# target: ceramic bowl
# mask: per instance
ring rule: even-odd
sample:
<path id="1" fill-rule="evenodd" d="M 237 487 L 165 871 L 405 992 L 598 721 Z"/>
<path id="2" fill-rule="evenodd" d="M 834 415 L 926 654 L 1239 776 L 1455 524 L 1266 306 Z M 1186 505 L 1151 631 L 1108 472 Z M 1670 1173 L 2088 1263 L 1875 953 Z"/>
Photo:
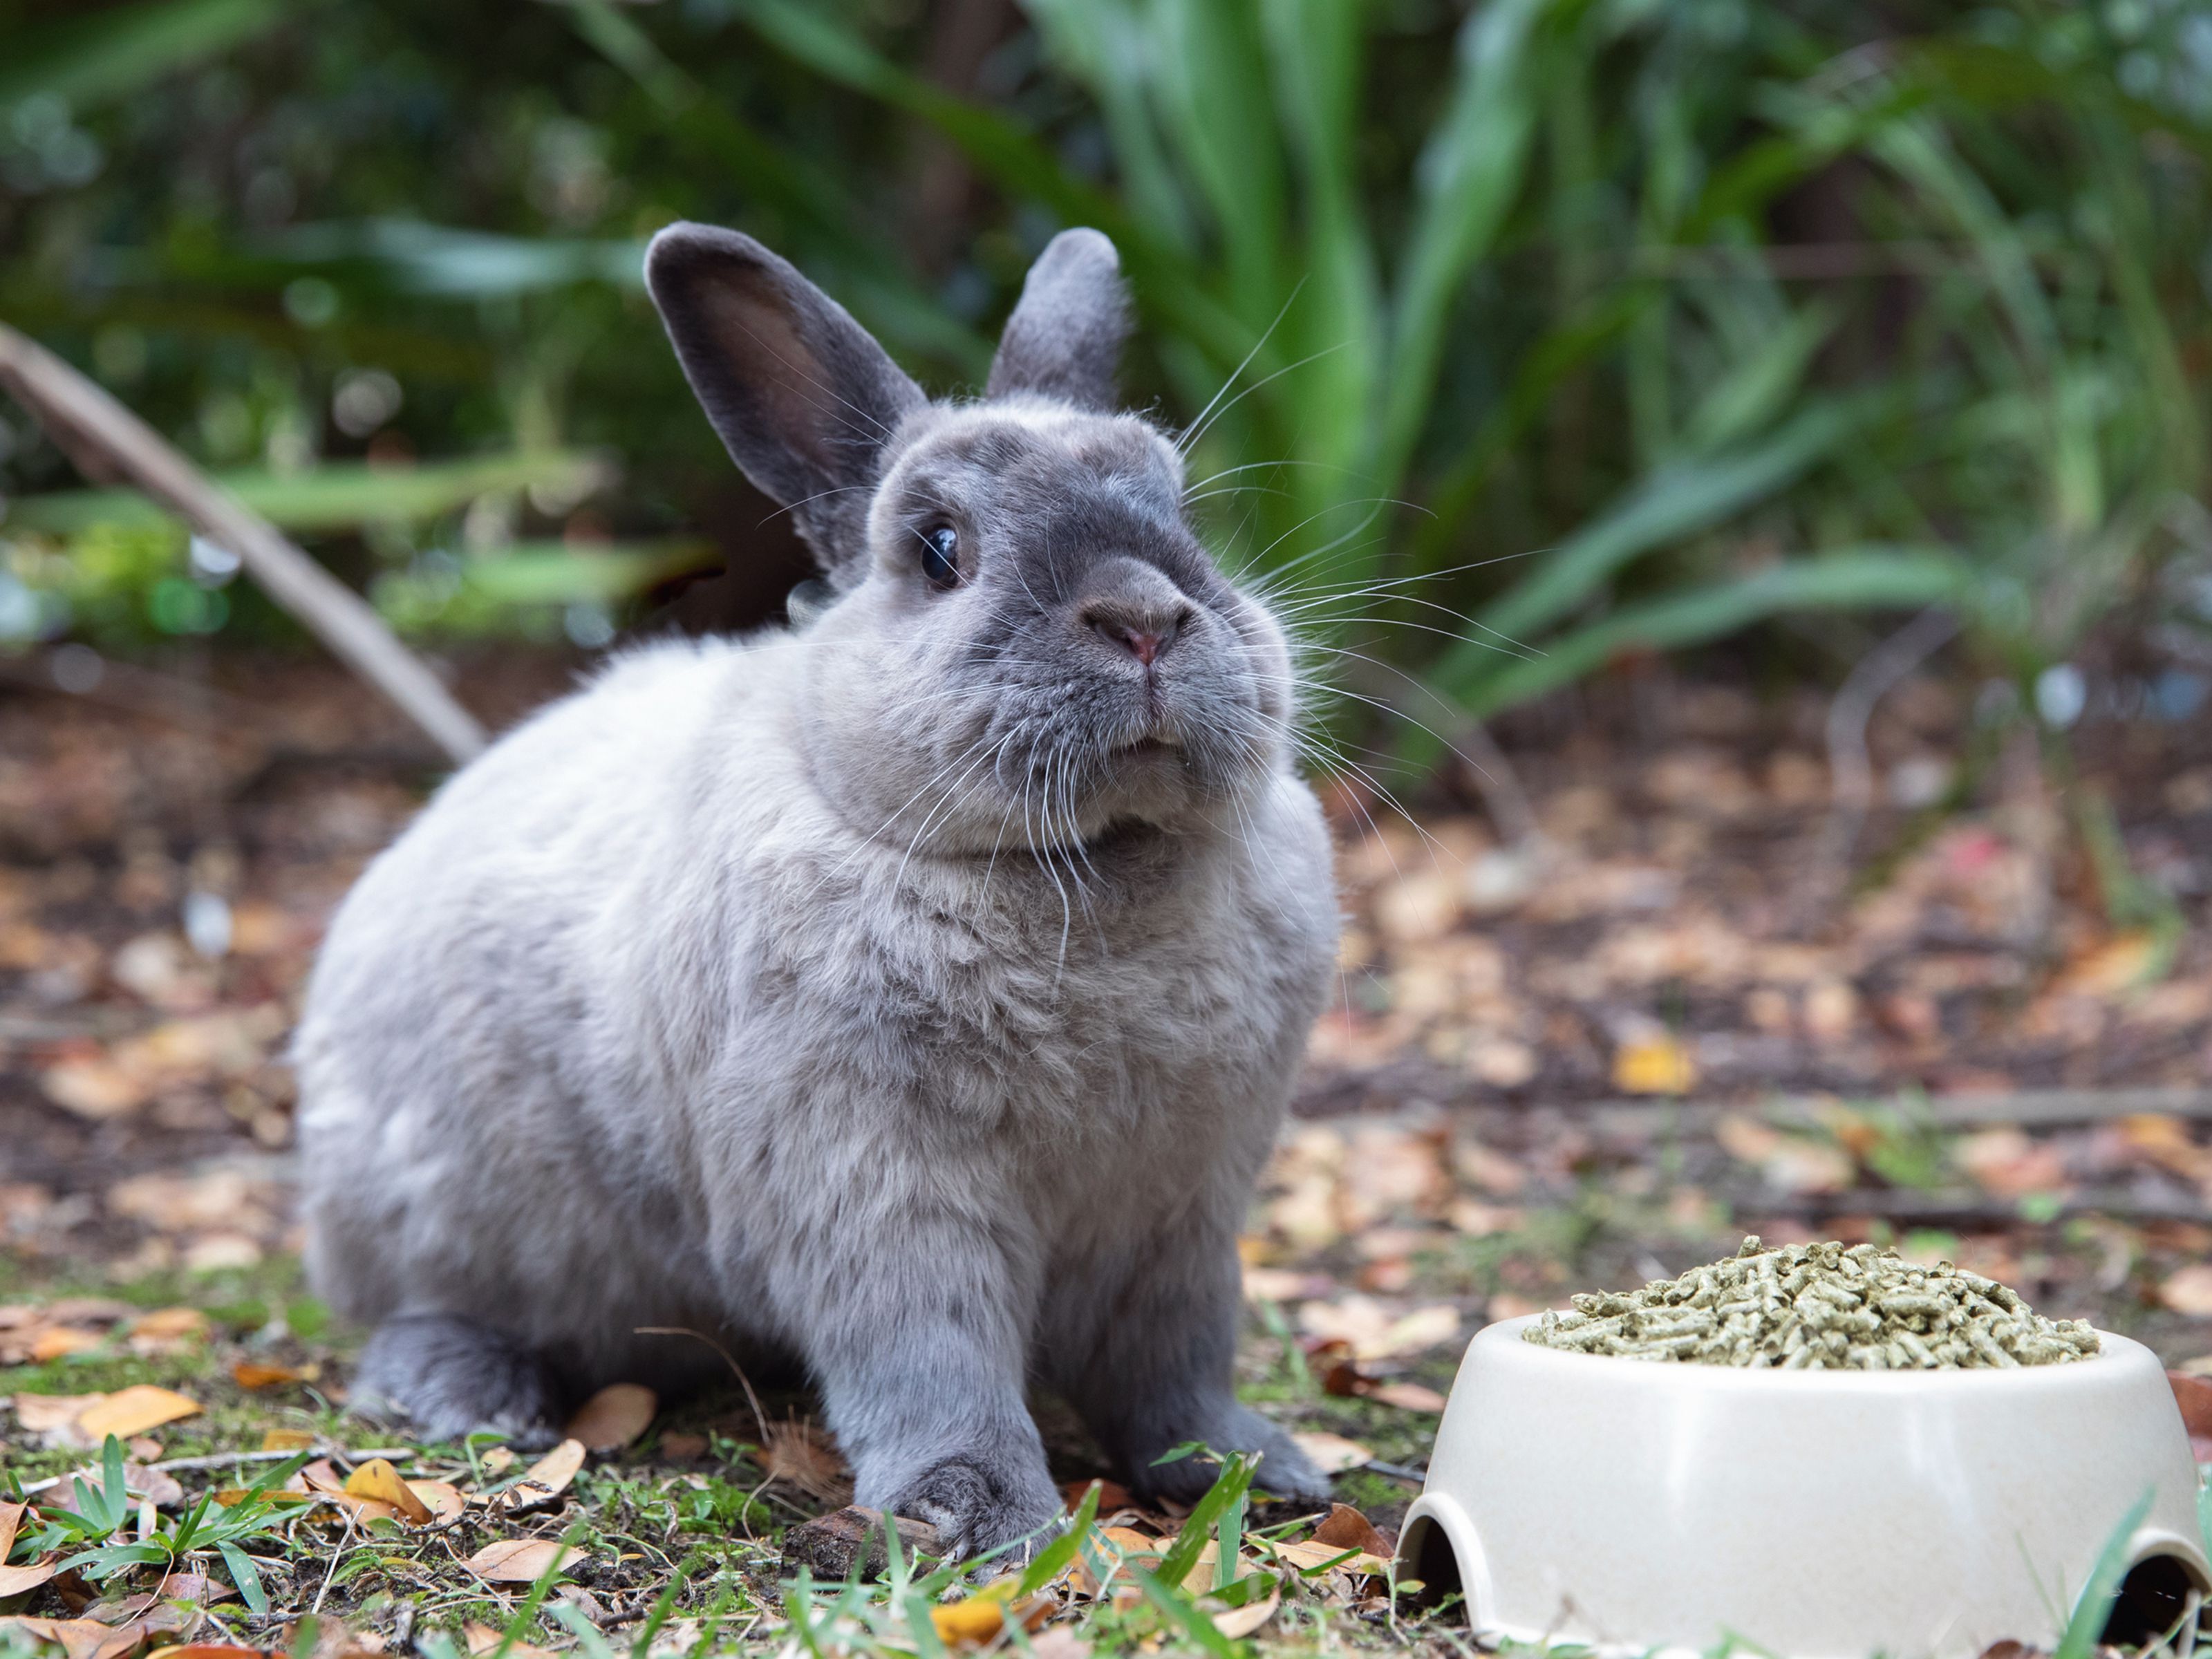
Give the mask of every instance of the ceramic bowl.
<path id="1" fill-rule="evenodd" d="M 1399 1570 L 1434 1595 L 1457 1587 L 1477 1631 L 1502 1638 L 1579 1642 L 1616 1651 L 1705 1652 L 1732 1638 L 1784 1659 L 1972 1659 L 2002 1638 L 2050 1650 L 2106 1544 L 2147 1493 L 2149 1506 L 2126 1545 L 2130 1570 L 2109 1630 L 2115 1636 L 2193 1627 L 2193 1607 L 2212 1583 L 2197 1525 L 2196 1465 L 2160 1362 L 2140 1343 L 2106 1333 L 2094 1358 L 2039 1368 L 1911 1372 L 1792 1371 L 1656 1363 L 1554 1350 L 1520 1340 L 1534 1316 L 1489 1325 L 1470 1344 L 1443 1415 L 1424 1492 L 1402 1527 Z"/>

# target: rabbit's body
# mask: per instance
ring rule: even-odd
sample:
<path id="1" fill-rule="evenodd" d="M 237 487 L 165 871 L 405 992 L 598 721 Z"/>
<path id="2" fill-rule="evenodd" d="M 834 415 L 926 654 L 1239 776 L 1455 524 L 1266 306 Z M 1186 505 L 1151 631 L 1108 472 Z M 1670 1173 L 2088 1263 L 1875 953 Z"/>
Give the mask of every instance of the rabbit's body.
<path id="1" fill-rule="evenodd" d="M 891 477 L 939 500 L 966 477 L 1028 483 L 1052 518 L 1135 552 L 1073 564 L 1039 541 L 993 596 L 858 577 L 808 632 L 641 650 L 520 728 L 453 780 L 347 899 L 318 963 L 298 1043 L 311 1261 L 316 1281 L 345 1313 L 380 1322 L 359 1381 L 446 1434 L 481 1421 L 542 1433 L 564 1392 L 720 1364 L 702 1345 L 637 1328 L 680 1325 L 735 1348 L 791 1353 L 816 1376 L 863 1501 L 939 1521 L 966 1547 L 991 1547 L 1041 1526 L 1058 1508 L 1023 1391 L 1033 1381 L 1067 1396 L 1139 1483 L 1186 1493 L 1203 1468 L 1150 1463 L 1183 1440 L 1263 1451 L 1262 1486 L 1309 1498 L 1327 1489 L 1285 1437 L 1233 1400 L 1237 1228 L 1332 973 L 1335 920 L 1329 848 L 1316 802 L 1269 732 L 1288 669 L 1265 614 L 1164 543 L 1151 428 L 1087 416 L 1014 411 L 908 411 Z M 1098 673 L 1114 709 L 1135 689 L 1136 726 L 1070 732 Z M 961 601 L 982 605 L 951 645 L 921 637 Z M 1152 642 L 1140 659 L 1096 655 L 1106 626 Z M 996 793 L 974 780 L 1044 744 Z M 1036 617 L 1008 618 L 1009 595 L 1043 586 Z M 974 541 L 999 546 L 971 501 Z"/>

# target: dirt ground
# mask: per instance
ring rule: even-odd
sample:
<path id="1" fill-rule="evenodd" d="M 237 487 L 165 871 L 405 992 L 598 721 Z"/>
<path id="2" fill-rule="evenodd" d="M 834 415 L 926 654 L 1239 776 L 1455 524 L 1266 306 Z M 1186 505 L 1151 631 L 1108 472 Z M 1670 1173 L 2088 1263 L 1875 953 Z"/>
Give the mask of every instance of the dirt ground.
<path id="1" fill-rule="evenodd" d="M 1973 690 L 1926 678 L 1899 689 L 1870 728 L 1872 799 L 1856 824 L 1835 813 L 1819 700 L 1650 671 L 1521 715 L 1496 732 L 1506 763 L 1448 776 L 1418 800 L 1418 829 L 1369 788 L 1331 785 L 1347 919 L 1340 981 L 1244 1243 L 1253 1316 L 1244 1367 L 1255 1395 L 1306 1431 L 1352 1444 L 1342 1494 L 1386 1530 L 1410 1498 L 1458 1349 L 1481 1322 L 1708 1261 L 1753 1231 L 1771 1240 L 1874 1239 L 2003 1279 L 2052 1316 L 2082 1316 L 2149 1341 L 2172 1365 L 2212 1372 L 2212 730 L 2094 723 L 2072 733 L 2076 775 L 1980 728 Z M 300 1297 L 289 1191 L 291 1085 L 281 1053 L 322 922 L 366 860 L 407 821 L 438 775 L 432 756 L 342 673 L 311 660 L 128 666 L 27 659 L 0 675 L 0 1302 L 32 1308 L 64 1291 L 259 1310 L 223 1326 L 224 1353 L 318 1364 L 317 1408 L 342 1401 L 345 1345 Z M 514 656 L 457 665 L 463 696 L 495 723 L 514 720 L 572 678 L 573 661 Z M 112 1386 L 106 1349 L 37 1355 L 0 1352 L 0 1396 Z M 60 1455 L 20 1412 L 0 1412 L 0 1462 Z M 371 1575 L 329 1605 L 391 1611 Z M 686 1444 L 734 1431 L 712 1415 L 665 1431 Z M 784 1471 L 793 1516 L 829 1501 Z"/>

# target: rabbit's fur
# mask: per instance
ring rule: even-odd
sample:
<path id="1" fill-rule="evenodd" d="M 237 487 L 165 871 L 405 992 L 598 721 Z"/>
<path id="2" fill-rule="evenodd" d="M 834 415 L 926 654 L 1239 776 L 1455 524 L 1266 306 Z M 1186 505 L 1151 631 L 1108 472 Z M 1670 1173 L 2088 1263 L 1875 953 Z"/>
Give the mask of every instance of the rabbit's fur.
<path id="1" fill-rule="evenodd" d="M 483 1424 L 541 1438 L 580 1391 L 623 1376 L 667 1382 L 718 1361 L 704 1345 L 638 1328 L 685 1326 L 744 1354 L 788 1353 L 814 1377 L 863 1503 L 932 1521 L 969 1551 L 1030 1535 L 1060 1511 L 1024 1387 L 1065 1395 L 1140 1489 L 1188 1498 L 1211 1471 L 1154 1458 L 1183 1441 L 1263 1452 L 1262 1487 L 1321 1499 L 1328 1484 L 1282 1432 L 1234 1400 L 1239 1225 L 1331 975 L 1337 916 L 1322 816 L 1291 763 L 1291 673 L 1281 630 L 1215 568 L 1185 524 L 1179 453 L 1144 419 L 1110 411 L 1125 307 L 1111 244 L 1091 231 L 1061 235 L 1033 270 L 981 402 L 932 404 L 853 320 L 774 254 L 735 233 L 678 225 L 654 241 L 647 276 L 687 372 L 736 459 L 795 514 L 836 594 L 806 629 L 635 650 L 462 770 L 362 879 L 337 915 L 314 972 L 296 1050 L 313 1281 L 344 1313 L 378 1322 L 356 1383 L 444 1436 Z M 950 545 L 957 580 L 933 581 L 921 553 Z"/>

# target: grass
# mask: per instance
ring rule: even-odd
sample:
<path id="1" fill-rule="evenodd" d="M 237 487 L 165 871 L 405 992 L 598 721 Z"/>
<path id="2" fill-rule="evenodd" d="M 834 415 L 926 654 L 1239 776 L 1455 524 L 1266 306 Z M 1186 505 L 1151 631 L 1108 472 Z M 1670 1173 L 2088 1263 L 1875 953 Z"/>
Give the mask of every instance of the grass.
<path id="1" fill-rule="evenodd" d="M 196 1462 L 175 1472 L 186 1496 L 149 1522 L 123 1490 L 122 1464 L 153 1449 L 42 1448 L 26 1432 L 0 1444 L 0 1503 L 29 1487 L 44 1522 L 26 1522 L 15 1563 L 63 1553 L 80 1576 L 73 1594 L 89 1616 L 153 1587 L 171 1565 L 246 1592 L 210 1601 L 197 1639 L 301 1649 L 337 1628 L 444 1659 L 488 1650 L 572 1649 L 590 1659 L 773 1649 L 793 1654 L 1024 1650 L 1063 1626 L 1102 1652 L 1392 1648 L 1444 1639 L 1396 1613 L 1381 1585 L 1274 1561 L 1271 1545 L 1307 1533 L 1311 1520 L 1252 1492 L 1249 1462 L 1229 1458 L 1212 1492 L 1152 1554 L 1104 1535 L 1093 1490 L 1073 1528 L 1024 1569 L 973 1569 L 898 1559 L 879 1583 L 786 1578 L 781 1552 L 787 1530 L 831 1506 L 770 1475 L 743 1400 L 711 1395 L 672 1404 L 633 1446 L 589 1463 L 554 1503 L 507 1515 L 477 1505 L 422 1528 L 345 1515 L 335 1504 L 289 1501 L 240 1489 L 282 1486 L 310 1456 L 331 1458 L 341 1474 L 367 1452 L 386 1453 L 404 1477 L 495 1496 L 524 1467 L 492 1437 L 428 1446 L 340 1412 L 319 1380 L 342 1374 L 350 1343 L 299 1290 L 296 1266 L 281 1258 L 253 1270 L 37 1287 L 35 1299 L 91 1291 L 147 1309 L 192 1305 L 210 1317 L 204 1334 L 155 1352 L 130 1352 L 124 1335 L 57 1359 L 0 1370 L 0 1395 L 96 1394 L 147 1383 L 186 1394 L 204 1411 L 158 1430 L 160 1462 Z M 1279 1418 L 1364 1440 L 1384 1463 L 1421 1460 L 1432 1419 L 1362 1401 L 1330 1399 L 1268 1339 L 1253 1345 L 1249 1395 Z M 560 1542 L 582 1552 L 580 1561 L 527 1584 L 489 1584 L 464 1565 L 485 1545 L 509 1537 Z M 1408 1483 L 1363 1470 L 1340 1482 L 1340 1498 L 1386 1515 L 1413 1495 Z M 1264 1638 L 1231 1638 L 1212 1620 L 1274 1595 L 1280 1602 Z M 1060 1474 L 1103 1473 L 1077 1433 L 1046 1418 Z M 319 1373 L 319 1379 L 258 1390 L 241 1386 L 232 1367 L 245 1359 Z M 68 1613 L 52 1585 L 0 1604 L 0 1613 Z M 263 1451 L 272 1430 L 313 1441 L 312 1449 L 273 1462 Z M 769 1396 L 770 1419 L 807 1410 L 803 1398 Z M 1085 1575 L 1106 1594 L 1079 1601 L 1068 1586 Z M 14 1301 L 33 1291 L 17 1272 L 0 1296 Z"/>

